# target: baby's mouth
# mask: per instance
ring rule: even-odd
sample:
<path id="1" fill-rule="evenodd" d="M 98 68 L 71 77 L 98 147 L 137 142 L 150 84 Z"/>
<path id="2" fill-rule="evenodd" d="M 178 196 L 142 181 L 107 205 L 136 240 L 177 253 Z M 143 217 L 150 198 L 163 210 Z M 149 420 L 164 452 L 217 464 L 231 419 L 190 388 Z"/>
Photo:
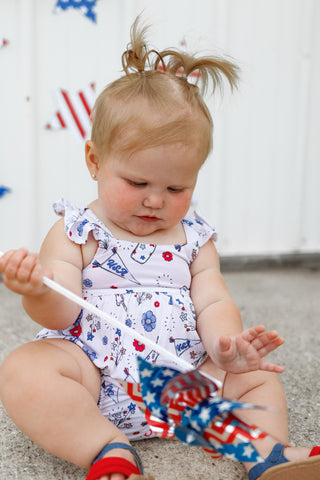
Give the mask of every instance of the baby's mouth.
<path id="1" fill-rule="evenodd" d="M 149 216 L 138 216 L 139 219 L 145 222 L 151 222 L 149 223 L 155 222 L 160 219 L 157 218 L 159 217 Z"/>

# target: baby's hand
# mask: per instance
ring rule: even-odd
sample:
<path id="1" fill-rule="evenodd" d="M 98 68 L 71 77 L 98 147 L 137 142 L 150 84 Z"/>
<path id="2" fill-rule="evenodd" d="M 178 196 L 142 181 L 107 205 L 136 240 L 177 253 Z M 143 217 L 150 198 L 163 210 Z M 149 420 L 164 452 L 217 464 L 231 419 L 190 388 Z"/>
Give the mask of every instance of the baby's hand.
<path id="1" fill-rule="evenodd" d="M 0 258 L 0 270 L 4 282 L 7 287 L 13 291 L 22 295 L 40 295 L 48 291 L 48 287 L 45 286 L 42 281 L 42 277 L 46 275 L 53 279 L 52 274 L 44 270 L 39 261 L 37 254 L 31 253 L 30 255 L 25 247 L 20 249 L 8 251 Z"/>
<path id="2" fill-rule="evenodd" d="M 273 371 L 279 373 L 283 372 L 285 368 L 267 361 L 262 358 L 277 348 L 284 343 L 284 339 L 278 335 L 276 331 L 265 332 L 265 328 L 262 324 L 246 330 L 235 336 L 221 336 L 216 349 L 216 362 L 223 370 L 234 373 L 242 373 L 250 371 L 259 370 Z"/>

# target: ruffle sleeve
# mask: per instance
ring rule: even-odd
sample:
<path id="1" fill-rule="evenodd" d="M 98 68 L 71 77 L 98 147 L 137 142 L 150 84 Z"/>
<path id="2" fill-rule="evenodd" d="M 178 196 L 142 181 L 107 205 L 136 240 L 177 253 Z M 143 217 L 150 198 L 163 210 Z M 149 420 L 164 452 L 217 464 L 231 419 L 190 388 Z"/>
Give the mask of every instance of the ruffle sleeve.
<path id="1" fill-rule="evenodd" d="M 64 198 L 62 198 L 53 204 L 53 208 L 56 214 L 64 217 L 64 221 L 65 231 L 70 240 L 78 244 L 85 244 L 88 239 L 89 233 L 92 232 L 96 240 L 104 240 L 108 235 L 108 233 L 102 230 L 98 222 L 98 220 L 91 210 L 86 207 L 80 207 L 76 206 Z"/>
<path id="2" fill-rule="evenodd" d="M 209 240 L 217 241 L 217 237 L 218 237 L 216 229 L 204 216 L 197 211 L 195 211 L 183 219 L 183 223 L 184 223 L 186 227 L 187 237 L 188 241 L 196 242 L 198 247 L 202 246 Z"/>

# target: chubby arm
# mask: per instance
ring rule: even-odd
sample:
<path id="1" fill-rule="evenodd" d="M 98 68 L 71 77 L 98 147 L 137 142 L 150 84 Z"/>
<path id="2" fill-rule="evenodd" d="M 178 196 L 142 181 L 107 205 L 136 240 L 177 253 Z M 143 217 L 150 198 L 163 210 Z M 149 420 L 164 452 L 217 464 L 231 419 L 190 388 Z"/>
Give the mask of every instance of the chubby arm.
<path id="1" fill-rule="evenodd" d="M 265 326 L 259 325 L 244 331 L 243 328 L 240 313 L 229 292 L 220 271 L 220 264 L 217 252 L 212 241 L 208 241 L 200 250 L 198 256 L 191 266 L 192 281 L 191 286 L 191 296 L 194 304 L 197 317 L 197 329 L 206 350 L 215 364 L 225 371 L 240 373 L 258 369 L 271 371 L 282 372 L 283 368 L 265 360 L 263 357 L 285 342 L 276 331 L 265 332 Z"/>
<path id="2" fill-rule="evenodd" d="M 13 291 L 22 295 L 22 300 L 25 310 L 34 321 L 49 329 L 63 329 L 69 327 L 76 319 L 80 312 L 80 307 L 43 284 L 42 277 L 46 276 L 54 280 L 75 293 L 81 296 L 81 287 L 82 258 L 81 247 L 68 239 L 64 231 L 62 218 L 51 228 L 42 245 L 39 256 L 33 253 L 29 254 L 26 249 L 22 249 L 6 252 L 0 260 L 0 267 L 5 285 Z"/>

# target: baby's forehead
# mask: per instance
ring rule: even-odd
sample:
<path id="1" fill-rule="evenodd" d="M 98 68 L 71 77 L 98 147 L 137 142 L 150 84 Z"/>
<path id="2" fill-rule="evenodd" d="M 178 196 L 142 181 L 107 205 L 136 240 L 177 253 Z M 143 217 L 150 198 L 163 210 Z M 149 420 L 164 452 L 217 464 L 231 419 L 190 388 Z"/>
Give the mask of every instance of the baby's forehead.
<path id="1" fill-rule="evenodd" d="M 119 132 L 121 138 L 123 149 L 127 143 L 154 145 L 184 143 L 190 143 L 193 141 L 197 142 L 199 140 L 195 136 L 195 129 L 199 130 L 200 127 L 199 116 L 189 108 L 174 109 L 169 107 L 150 108 L 146 105 L 142 105 L 140 109 L 135 110 L 128 116 L 127 120 Z"/>

